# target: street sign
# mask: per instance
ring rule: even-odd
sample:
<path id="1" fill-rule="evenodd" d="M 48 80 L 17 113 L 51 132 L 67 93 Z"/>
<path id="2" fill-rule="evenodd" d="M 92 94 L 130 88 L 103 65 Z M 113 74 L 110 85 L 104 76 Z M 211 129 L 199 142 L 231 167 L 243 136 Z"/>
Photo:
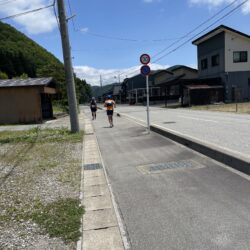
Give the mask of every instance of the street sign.
<path id="1" fill-rule="evenodd" d="M 140 57 L 140 62 L 145 65 L 149 64 L 150 60 L 150 56 L 147 54 L 142 54 Z"/>
<path id="2" fill-rule="evenodd" d="M 143 65 L 140 70 L 142 75 L 147 76 L 150 74 L 150 67 L 147 65 Z"/>
<path id="3" fill-rule="evenodd" d="M 146 64 L 149 64 L 150 60 L 150 56 L 147 54 L 142 54 L 140 57 L 140 61 L 143 65 L 140 70 L 142 75 L 145 76 L 146 80 L 146 89 L 147 105 L 147 130 L 149 134 L 150 132 L 150 126 L 149 109 L 149 81 L 150 67 Z"/>

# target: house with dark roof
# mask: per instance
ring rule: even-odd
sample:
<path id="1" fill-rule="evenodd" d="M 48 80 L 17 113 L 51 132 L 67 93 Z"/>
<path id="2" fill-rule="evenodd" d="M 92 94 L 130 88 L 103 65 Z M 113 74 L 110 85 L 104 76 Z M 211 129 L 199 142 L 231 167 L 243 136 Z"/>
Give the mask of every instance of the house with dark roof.
<path id="1" fill-rule="evenodd" d="M 53 117 L 53 113 L 51 99 L 51 95 L 56 94 L 55 85 L 52 78 L 31 78 L 27 79 L 14 79 L 0 80 L 0 124 L 12 124 L 35 123 L 41 123 L 45 119 L 49 119 Z"/>
<path id="2" fill-rule="evenodd" d="M 250 100 L 250 62 L 249 58 L 250 48 L 250 36 L 246 34 L 226 26 L 221 25 L 193 41 L 192 43 L 197 46 L 198 56 L 198 73 L 199 79 L 206 81 L 213 81 L 214 85 L 222 85 L 224 89 L 224 100 L 228 102 Z"/>
<path id="3" fill-rule="evenodd" d="M 133 104 L 136 103 L 142 103 L 146 102 L 146 78 L 142 74 L 138 74 L 134 76 L 123 80 L 121 92 L 122 96 L 122 102 L 127 103 Z M 155 85 L 154 80 L 155 82 L 155 73 L 162 71 L 163 70 L 152 70 L 149 75 L 149 95 L 150 101 L 154 101 L 153 102 L 158 100 L 161 94 L 160 93 L 160 87 L 156 86 Z"/>
<path id="4" fill-rule="evenodd" d="M 171 67 L 170 67 L 165 70 L 161 70 L 160 72 L 155 73 L 155 86 L 157 86 L 161 88 L 161 92 L 164 93 L 164 97 L 166 105 L 169 100 L 171 100 L 177 102 L 181 101 L 182 105 L 183 103 L 183 97 L 184 89 L 185 89 L 187 85 L 192 84 L 197 82 L 198 76 L 198 72 L 196 69 L 183 65 L 175 65 Z"/>

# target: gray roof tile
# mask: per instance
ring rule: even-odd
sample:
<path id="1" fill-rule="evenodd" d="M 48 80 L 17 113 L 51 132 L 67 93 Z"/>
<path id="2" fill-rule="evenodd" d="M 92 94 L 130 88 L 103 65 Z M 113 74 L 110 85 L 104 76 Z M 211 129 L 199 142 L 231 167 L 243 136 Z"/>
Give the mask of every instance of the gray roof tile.
<path id="1" fill-rule="evenodd" d="M 51 77 L 47 77 L 49 78 L 37 78 L 19 79 L 12 79 L 0 80 L 0 88 L 3 87 L 15 87 L 32 86 L 45 86 L 49 84 L 52 80 L 53 78 Z"/>

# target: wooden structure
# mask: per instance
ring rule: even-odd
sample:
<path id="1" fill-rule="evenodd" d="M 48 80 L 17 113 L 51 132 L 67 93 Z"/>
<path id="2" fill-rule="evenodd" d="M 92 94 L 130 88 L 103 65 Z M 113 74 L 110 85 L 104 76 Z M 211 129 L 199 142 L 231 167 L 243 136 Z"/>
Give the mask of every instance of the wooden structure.
<path id="1" fill-rule="evenodd" d="M 51 95 L 56 93 L 55 85 L 52 78 L 30 78 L 28 79 L 16 79 L 0 80 L 0 124 L 15 124 L 36 123 L 40 123 L 44 120 L 53 118 L 53 113 L 51 99 Z"/>

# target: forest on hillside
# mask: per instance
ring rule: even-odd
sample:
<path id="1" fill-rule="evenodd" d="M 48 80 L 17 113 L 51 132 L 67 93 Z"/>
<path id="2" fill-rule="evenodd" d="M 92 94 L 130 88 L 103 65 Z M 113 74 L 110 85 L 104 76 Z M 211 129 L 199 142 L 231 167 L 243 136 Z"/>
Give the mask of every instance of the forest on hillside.
<path id="1" fill-rule="evenodd" d="M 39 77 L 53 77 L 57 87 L 58 94 L 54 98 L 62 104 L 62 105 L 67 106 L 67 99 L 64 66 L 55 56 L 26 36 L 11 26 L 0 21 L 0 79 L 23 78 L 32 77 L 30 78 Z M 91 96 L 91 86 L 84 80 L 79 79 L 75 75 L 75 80 L 77 96 L 78 101 L 81 103 L 88 101 Z"/>

